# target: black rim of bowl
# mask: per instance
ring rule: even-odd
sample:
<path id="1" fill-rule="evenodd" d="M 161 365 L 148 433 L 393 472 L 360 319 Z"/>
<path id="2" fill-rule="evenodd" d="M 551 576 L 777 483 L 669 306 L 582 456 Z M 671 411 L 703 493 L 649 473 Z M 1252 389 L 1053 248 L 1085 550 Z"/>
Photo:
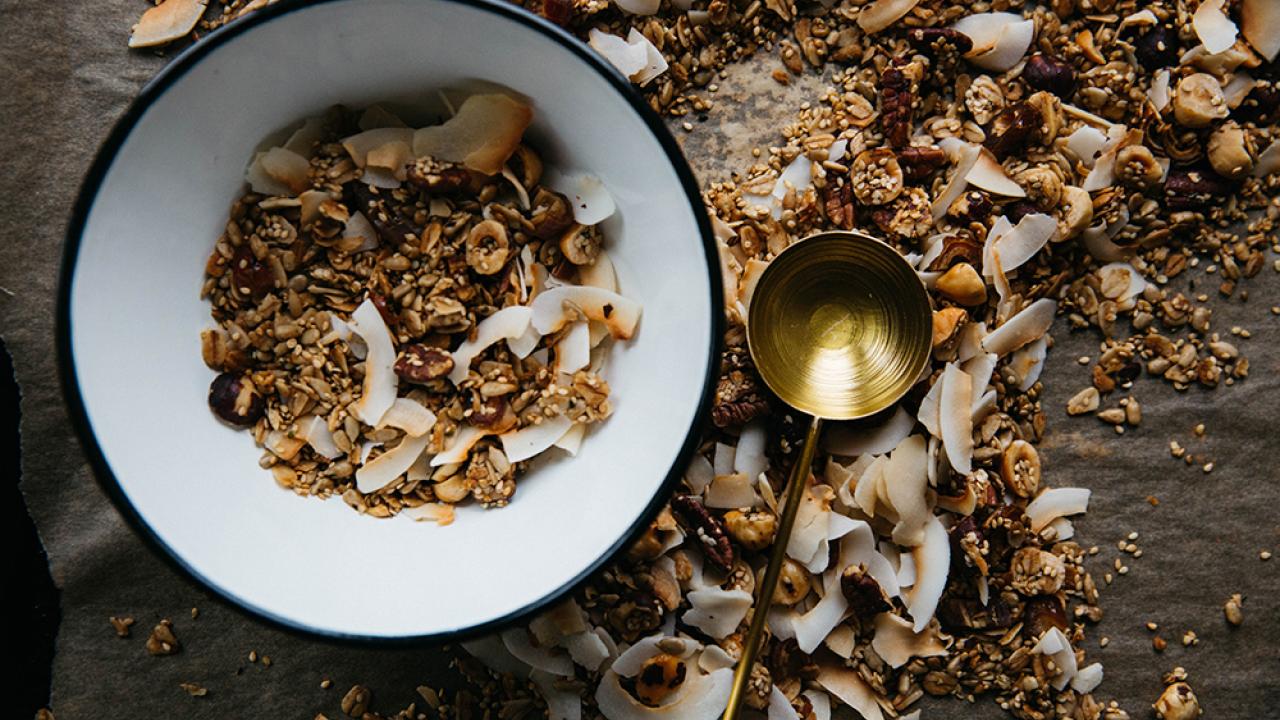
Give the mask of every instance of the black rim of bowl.
<path id="1" fill-rule="evenodd" d="M 343 633 L 312 626 L 272 613 L 241 599 L 187 564 L 152 528 L 131 504 L 106 460 L 89 421 L 76 374 L 71 342 L 70 295 L 82 234 L 101 185 L 119 151 L 147 109 L 206 56 L 233 39 L 257 27 L 309 7 L 348 0 L 282 0 L 213 31 L 183 51 L 149 81 L 116 122 L 93 161 L 80 188 L 68 225 L 59 279 L 56 320 L 56 347 L 62 391 L 70 412 L 70 417 L 100 486 L 140 537 L 174 568 L 246 613 L 284 630 L 326 640 L 371 645 L 397 645 L 453 642 L 506 628 L 543 610 L 580 588 L 594 574 L 618 556 L 651 523 L 681 477 L 705 429 L 718 369 L 718 359 L 723 331 L 723 304 L 718 253 L 696 180 L 679 147 L 664 124 L 623 75 L 583 43 L 546 20 L 500 0 L 434 0 L 469 6 L 507 18 L 564 47 L 601 75 L 636 112 L 659 142 L 678 176 L 696 220 L 704 248 L 712 313 L 706 373 L 694 421 L 660 488 L 632 526 L 575 577 L 551 593 L 511 613 L 471 626 L 422 635 L 388 636 Z"/>

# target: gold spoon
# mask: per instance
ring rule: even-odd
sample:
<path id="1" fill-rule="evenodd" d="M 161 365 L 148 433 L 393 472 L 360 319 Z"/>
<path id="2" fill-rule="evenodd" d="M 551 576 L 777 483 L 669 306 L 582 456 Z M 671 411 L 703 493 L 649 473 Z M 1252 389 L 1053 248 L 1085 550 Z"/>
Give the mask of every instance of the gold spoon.
<path id="1" fill-rule="evenodd" d="M 784 403 L 813 416 L 789 479 L 784 508 L 763 581 L 758 585 L 754 613 L 735 672 L 724 720 L 735 720 L 760 647 L 784 557 L 807 480 L 823 419 L 848 420 L 869 417 L 898 401 L 918 379 L 929 358 L 932 334 L 931 304 L 926 289 L 913 267 L 893 247 L 859 232 L 834 231 L 816 234 L 798 242 L 781 252 L 762 273 L 752 298 L 747 327 L 749 350 L 762 380 Z"/>

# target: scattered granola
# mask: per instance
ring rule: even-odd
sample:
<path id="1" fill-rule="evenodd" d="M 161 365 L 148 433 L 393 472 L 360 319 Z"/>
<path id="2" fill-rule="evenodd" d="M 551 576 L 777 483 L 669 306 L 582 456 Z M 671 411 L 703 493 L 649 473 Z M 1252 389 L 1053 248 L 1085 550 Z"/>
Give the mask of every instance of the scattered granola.
<path id="1" fill-rule="evenodd" d="M 1243 614 L 1242 607 L 1244 599 L 1241 594 L 1237 593 L 1232 595 L 1224 605 L 1223 608 L 1224 617 L 1229 624 L 1233 626 L 1240 626 L 1243 622 Z"/>
<path id="2" fill-rule="evenodd" d="M 134 618 L 127 616 L 121 617 L 111 616 L 109 620 L 114 630 L 117 637 L 126 638 L 130 636 L 131 632 L 131 627 L 135 622 Z"/>
<path id="3" fill-rule="evenodd" d="M 152 655 L 157 656 L 172 655 L 178 653 L 181 649 L 181 645 L 173 631 L 173 625 L 167 618 L 154 627 L 146 643 L 146 650 Z"/>
<path id="4" fill-rule="evenodd" d="M 377 518 L 399 514 L 446 524 L 453 519 L 453 505 L 471 499 L 488 508 L 507 505 L 528 462 L 553 445 L 575 454 L 587 425 L 605 420 L 611 412 L 608 383 L 599 375 L 612 340 L 632 337 L 641 307 L 620 294 L 598 223 L 613 213 L 613 201 L 595 177 L 570 175 L 563 193 L 548 187 L 539 155 L 520 140 L 533 115 L 530 107 L 501 93 L 468 97 L 446 122 L 414 131 L 380 105 L 358 114 L 338 108 L 322 118 L 309 119 L 282 145 L 257 154 L 247 172 L 250 191 L 234 203 L 228 223 L 209 260 L 204 288 L 216 326 L 202 333 L 203 359 L 217 374 L 209 392 L 209 407 L 224 422 L 250 429 L 277 484 L 300 495 L 341 496 L 352 508 Z"/>
<path id="5" fill-rule="evenodd" d="M 193 697 L 203 697 L 208 694 L 208 690 L 204 686 L 194 683 L 184 682 L 179 685 L 186 692 Z"/>

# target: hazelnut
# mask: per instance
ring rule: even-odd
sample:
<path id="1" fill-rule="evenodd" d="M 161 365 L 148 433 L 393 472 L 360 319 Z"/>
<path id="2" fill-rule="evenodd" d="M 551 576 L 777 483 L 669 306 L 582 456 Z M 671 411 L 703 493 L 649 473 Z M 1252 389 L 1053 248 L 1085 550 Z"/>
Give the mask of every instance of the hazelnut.
<path id="1" fill-rule="evenodd" d="M 932 343 L 935 351 L 946 348 L 959 338 L 961 329 L 968 319 L 968 314 L 963 308 L 949 307 L 934 312 L 932 322 Z"/>
<path id="2" fill-rule="evenodd" d="M 593 264 L 598 256 L 601 248 L 601 240 L 598 230 L 593 226 L 585 226 L 574 223 L 560 238 L 559 247 L 563 256 L 574 265 L 582 266 Z"/>
<path id="3" fill-rule="evenodd" d="M 1117 177 L 1122 184 L 1133 189 L 1143 190 L 1158 184 L 1163 175 L 1164 170 L 1156 160 L 1150 149 L 1143 145 L 1133 144 L 1121 148 L 1117 153 L 1115 163 L 1115 172 Z"/>
<path id="4" fill-rule="evenodd" d="M 1150 73 L 1162 68 L 1178 65 L 1179 45 L 1177 32 L 1169 25 L 1157 25 L 1152 27 L 1134 41 L 1135 56 L 1141 66 Z"/>
<path id="5" fill-rule="evenodd" d="M 1022 150 L 1025 145 L 1038 131 L 1042 123 L 1038 110 L 1025 102 L 1019 102 L 1008 106 L 994 117 L 984 144 L 1000 161 Z"/>
<path id="6" fill-rule="evenodd" d="M 860 202 L 869 205 L 881 205 L 891 202 L 901 194 L 904 186 L 904 175 L 895 153 L 886 147 L 864 151 L 857 156 L 851 165 L 850 174 L 854 194 Z"/>
<path id="7" fill-rule="evenodd" d="M 635 685 L 636 694 L 639 700 L 648 706 L 657 706 L 683 684 L 687 675 L 687 668 L 684 662 L 677 657 L 666 653 L 661 653 L 645 660 L 636 676 Z"/>
<path id="8" fill-rule="evenodd" d="M 446 350 L 419 344 L 415 344 L 404 347 L 394 365 L 395 374 L 409 383 L 424 384 L 447 375 L 454 369 L 454 361 L 450 353 Z"/>
<path id="9" fill-rule="evenodd" d="M 1046 91 L 1038 91 L 1027 98 L 1026 103 L 1040 114 L 1041 122 L 1038 132 L 1038 140 L 1046 146 L 1052 144 L 1057 137 L 1064 123 L 1062 109 L 1062 104 L 1058 97 Z"/>
<path id="10" fill-rule="evenodd" d="M 1206 73 L 1196 73 L 1183 78 L 1178 83 L 1173 100 L 1174 115 L 1177 122 L 1185 127 L 1194 128 L 1206 127 L 1214 121 L 1228 116 L 1229 110 L 1221 85 L 1215 77 Z"/>
<path id="11" fill-rule="evenodd" d="M 935 286 L 936 290 L 951 300 L 963 306 L 975 306 L 984 304 L 987 299 L 987 291 L 985 283 L 973 266 L 963 262 L 952 267 L 939 277 Z"/>
<path id="12" fill-rule="evenodd" d="M 1020 172 L 1015 177 L 1015 181 L 1025 189 L 1028 198 L 1041 210 L 1049 211 L 1058 206 L 1062 198 L 1063 188 L 1063 182 L 1058 173 L 1048 166 L 1032 166 Z"/>
<path id="13" fill-rule="evenodd" d="M 1203 713 L 1196 696 L 1191 687 L 1186 682 L 1178 682 L 1168 686 L 1153 706 L 1160 720 L 1193 720 Z"/>
<path id="14" fill-rule="evenodd" d="M 851 565 L 843 571 L 840 581 L 840 588 L 855 616 L 861 619 L 868 619 L 881 612 L 889 610 L 891 606 L 878 582 L 867 573 L 863 565 Z"/>
<path id="15" fill-rule="evenodd" d="M 1004 452 L 1001 462 L 1001 475 L 1006 487 L 1019 497 L 1032 498 L 1037 494 L 1041 475 L 1041 466 L 1038 452 L 1034 446 L 1023 440 L 1014 440 Z"/>
<path id="16" fill-rule="evenodd" d="M 1207 148 L 1208 160 L 1217 174 L 1230 179 L 1242 179 L 1252 172 L 1254 165 L 1254 149 L 1246 131 L 1235 123 L 1227 122 L 1216 128 L 1210 136 Z"/>
<path id="17" fill-rule="evenodd" d="M 1057 242 L 1071 239 L 1077 236 L 1093 222 L 1093 208 L 1092 199 L 1088 192 L 1077 186 L 1064 186 L 1063 191 L 1061 211 L 1058 221 L 1057 232 L 1053 240 Z"/>
<path id="18" fill-rule="evenodd" d="M 505 264 L 510 253 L 510 249 L 506 228 L 497 220 L 485 220 L 473 226 L 466 240 L 466 263 L 480 275 L 492 275 L 500 271 Z"/>
<path id="19" fill-rule="evenodd" d="M 246 243 L 237 249 L 231 258 L 231 275 L 233 294 L 238 297 L 248 298 L 254 301 L 260 300 L 275 288 L 275 274 L 269 265 L 256 257 Z"/>
<path id="20" fill-rule="evenodd" d="M 807 569 L 790 558 L 785 558 L 774 594 L 774 603 L 788 607 L 794 605 L 808 595 L 810 588 L 810 577 Z"/>
<path id="21" fill-rule="evenodd" d="M 221 373 L 211 383 L 208 399 L 209 406 L 218 417 L 232 425 L 241 426 L 253 426 L 262 416 L 265 409 L 265 401 L 248 379 L 233 373 Z"/>
<path id="22" fill-rule="evenodd" d="M 1075 70 L 1068 62 L 1055 56 L 1037 53 L 1028 58 L 1022 73 L 1023 79 L 1033 88 L 1046 90 L 1061 98 L 1068 98 L 1073 94 L 1076 84 Z"/>
<path id="23" fill-rule="evenodd" d="M 730 510 L 723 518 L 727 533 L 745 549 L 751 551 L 759 551 L 769 546 L 773 541 L 777 527 L 777 517 L 770 512 Z"/>

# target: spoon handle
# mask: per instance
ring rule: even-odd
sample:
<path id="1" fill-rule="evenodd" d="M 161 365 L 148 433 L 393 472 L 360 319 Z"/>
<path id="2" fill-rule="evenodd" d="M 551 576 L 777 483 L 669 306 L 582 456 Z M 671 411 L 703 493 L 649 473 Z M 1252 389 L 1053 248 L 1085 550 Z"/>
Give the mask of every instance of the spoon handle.
<path id="1" fill-rule="evenodd" d="M 735 720 L 741 708 L 742 699 L 763 640 L 769 611 L 772 604 L 785 554 L 807 482 L 822 422 L 820 418 L 813 416 L 798 457 L 790 474 L 781 521 L 771 549 L 770 557 L 763 580 L 758 586 L 753 616 L 734 675 L 733 684 L 722 720 Z"/>

